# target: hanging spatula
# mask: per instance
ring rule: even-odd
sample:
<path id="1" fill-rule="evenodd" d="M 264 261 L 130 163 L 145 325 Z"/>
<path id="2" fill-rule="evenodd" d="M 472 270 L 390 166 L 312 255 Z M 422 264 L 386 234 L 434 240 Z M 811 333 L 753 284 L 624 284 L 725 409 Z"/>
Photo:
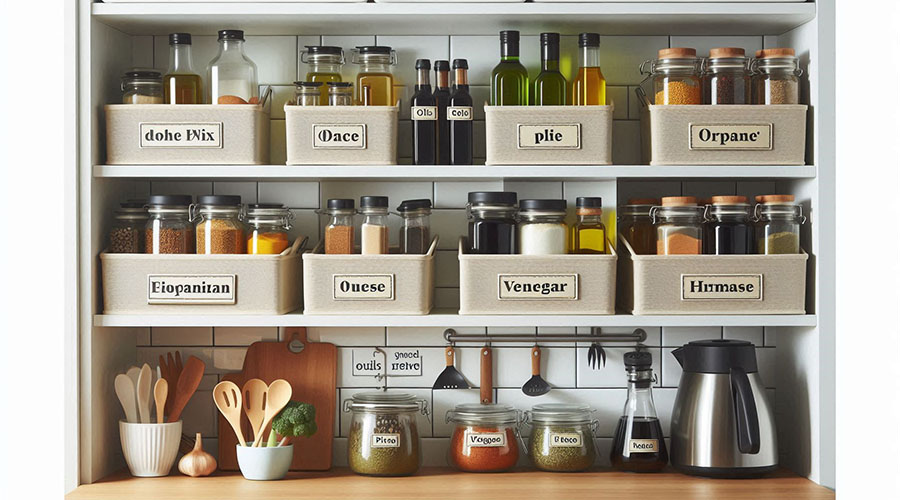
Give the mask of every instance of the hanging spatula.
<path id="1" fill-rule="evenodd" d="M 468 389 L 469 385 L 464 377 L 454 366 L 454 356 L 455 352 L 453 346 L 447 346 L 445 350 L 446 368 L 440 373 L 433 386 L 433 389 Z"/>
<path id="2" fill-rule="evenodd" d="M 531 354 L 532 376 L 523 386 L 522 391 L 528 396 L 539 396 L 545 394 L 550 391 L 550 386 L 541 378 L 541 350 L 539 346 L 536 345 L 532 347 Z"/>

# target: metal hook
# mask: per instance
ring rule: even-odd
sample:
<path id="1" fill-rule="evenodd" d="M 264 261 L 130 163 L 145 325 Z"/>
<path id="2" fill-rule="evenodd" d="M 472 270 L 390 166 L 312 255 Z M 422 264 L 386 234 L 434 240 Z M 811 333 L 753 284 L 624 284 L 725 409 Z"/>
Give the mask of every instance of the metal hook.
<path id="1" fill-rule="evenodd" d="M 379 347 L 374 347 L 374 353 L 381 353 L 383 360 L 382 367 L 383 373 L 374 376 L 376 381 L 384 383 L 379 389 L 383 391 L 387 391 L 387 355 L 385 351 Z"/>

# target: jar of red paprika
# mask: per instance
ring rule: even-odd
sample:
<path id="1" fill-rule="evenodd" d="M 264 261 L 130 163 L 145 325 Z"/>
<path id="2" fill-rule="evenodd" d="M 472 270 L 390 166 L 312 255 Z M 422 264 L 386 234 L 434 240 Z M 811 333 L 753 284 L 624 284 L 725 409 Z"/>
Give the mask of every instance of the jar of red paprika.
<path id="1" fill-rule="evenodd" d="M 502 404 L 462 404 L 447 412 L 447 421 L 454 424 L 449 453 L 449 464 L 460 470 L 470 472 L 498 472 L 507 470 L 516 465 L 519 457 L 519 412 L 511 406 Z"/>

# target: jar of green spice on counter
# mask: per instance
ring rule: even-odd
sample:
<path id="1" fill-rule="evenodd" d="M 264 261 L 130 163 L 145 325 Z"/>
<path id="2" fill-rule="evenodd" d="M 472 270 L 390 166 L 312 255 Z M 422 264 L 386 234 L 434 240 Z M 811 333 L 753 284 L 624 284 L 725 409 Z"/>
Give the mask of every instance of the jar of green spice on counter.
<path id="1" fill-rule="evenodd" d="M 350 468 L 357 474 L 375 476 L 406 476 L 416 474 L 421 462 L 420 445 L 416 419 L 417 413 L 428 415 L 427 402 L 409 394 L 381 392 L 358 393 L 343 402 L 343 411 L 352 413 L 348 442 L 348 460 Z"/>
<path id="2" fill-rule="evenodd" d="M 532 428 L 528 451 L 535 466 L 541 470 L 555 472 L 574 472 L 586 470 L 594 464 L 596 451 L 593 434 L 599 422 L 592 419 L 592 411 L 589 406 L 572 404 L 540 404 L 525 412 L 525 422 Z"/>
<path id="3" fill-rule="evenodd" d="M 795 201 L 794 195 L 762 195 L 756 197 L 757 204 L 755 208 L 757 249 L 759 254 L 771 255 L 776 254 L 800 254 L 800 226 L 806 222 L 806 218 L 802 212 L 802 207 Z"/>

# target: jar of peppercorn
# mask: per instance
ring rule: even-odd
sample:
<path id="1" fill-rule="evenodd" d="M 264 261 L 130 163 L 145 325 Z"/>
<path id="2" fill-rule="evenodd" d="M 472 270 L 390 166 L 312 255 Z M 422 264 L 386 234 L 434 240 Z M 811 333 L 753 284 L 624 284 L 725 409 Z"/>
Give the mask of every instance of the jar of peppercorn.
<path id="1" fill-rule="evenodd" d="M 750 104 L 750 82 L 749 61 L 743 48 L 726 47 L 710 49 L 709 58 L 704 61 L 703 78 L 704 103 L 713 105 L 734 104 Z"/>
<path id="2" fill-rule="evenodd" d="M 596 449 L 594 441 L 594 433 L 600 422 L 592 418 L 592 409 L 587 405 L 547 403 L 535 405 L 530 411 L 526 411 L 524 420 L 531 428 L 528 453 L 537 469 L 554 472 L 573 472 L 586 470 L 593 465 L 596 457 Z"/>
<path id="3" fill-rule="evenodd" d="M 350 468 L 357 474 L 373 476 L 409 476 L 417 472 L 421 462 L 420 445 L 417 427 L 417 413 L 428 415 L 427 402 L 410 394 L 382 392 L 367 392 L 354 395 L 343 403 L 343 411 L 352 413 L 348 441 L 348 460 Z"/>
<path id="4" fill-rule="evenodd" d="M 454 424 L 451 440 L 448 460 L 450 464 L 461 471 L 472 472 L 499 472 L 507 470 L 516 465 L 519 455 L 519 412 L 509 405 L 499 404 L 476 404 L 460 404 L 447 413 L 446 420 Z"/>
<path id="5" fill-rule="evenodd" d="M 120 204 L 120 209 L 114 212 L 113 226 L 109 235 L 109 253 L 145 253 L 144 233 L 148 215 L 145 201 L 139 200 L 130 200 Z"/>
<path id="6" fill-rule="evenodd" d="M 191 222 L 190 210 L 192 202 L 192 197 L 188 195 L 151 195 L 147 200 L 148 220 L 145 227 L 145 253 L 152 254 L 195 254 L 195 237 L 194 226 Z"/>
<path id="7" fill-rule="evenodd" d="M 658 59 L 645 61 L 640 67 L 640 73 L 648 75 L 652 82 L 655 105 L 695 105 L 702 104 L 701 82 L 700 73 L 701 59 L 697 58 L 696 50 L 692 48 L 668 48 L 658 50 Z"/>

